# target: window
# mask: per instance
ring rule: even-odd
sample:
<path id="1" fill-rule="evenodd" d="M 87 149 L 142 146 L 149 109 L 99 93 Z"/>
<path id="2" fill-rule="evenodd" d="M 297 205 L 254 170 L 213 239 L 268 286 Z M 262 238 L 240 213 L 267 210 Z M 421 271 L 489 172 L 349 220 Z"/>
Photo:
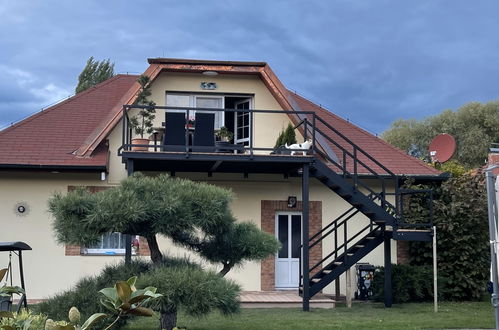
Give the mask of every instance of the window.
<path id="1" fill-rule="evenodd" d="M 83 250 L 84 254 L 104 254 L 108 255 L 125 254 L 125 240 L 124 236 L 120 233 L 111 233 L 102 235 L 100 242 L 94 245 L 86 247 Z M 134 236 L 136 237 L 132 237 L 132 242 L 138 241 L 138 236 Z M 132 249 L 132 254 L 134 254 L 136 249 Z"/>
<path id="2" fill-rule="evenodd" d="M 211 108 L 218 108 L 220 109 L 224 107 L 224 96 L 202 96 L 191 94 L 184 94 L 166 93 L 166 105 L 173 107 L 186 107 L 210 109 Z M 215 129 L 220 129 L 220 127 L 224 126 L 224 120 L 225 120 L 223 111 L 203 111 L 203 113 L 215 113 Z M 189 110 L 189 120 L 195 120 L 195 110 Z M 186 113 L 186 110 L 179 110 L 169 109 L 168 112 L 182 112 Z"/>

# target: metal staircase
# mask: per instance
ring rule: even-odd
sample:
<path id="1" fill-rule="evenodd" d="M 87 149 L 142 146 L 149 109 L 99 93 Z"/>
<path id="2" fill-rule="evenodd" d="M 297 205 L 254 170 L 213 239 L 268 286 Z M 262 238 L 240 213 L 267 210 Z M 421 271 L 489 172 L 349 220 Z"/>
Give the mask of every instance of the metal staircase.
<path id="1" fill-rule="evenodd" d="M 326 186 L 352 206 L 318 232 L 310 236 L 307 243 L 304 237 L 303 252 L 307 257 L 302 258 L 302 272 L 299 292 L 304 300 L 304 310 L 308 310 L 308 300 L 323 289 L 385 241 L 385 267 L 388 275 L 391 271 L 390 254 L 390 239 L 431 241 L 431 208 L 432 192 L 427 190 L 406 190 L 399 188 L 399 177 L 369 154 L 356 145 L 345 136 L 319 117 L 314 117 L 314 123 L 311 127 L 305 117 L 296 127 L 304 126 L 301 130 L 306 140 L 311 133 L 315 140 L 317 135 L 328 141 L 336 155 L 332 155 L 323 148 L 316 146 L 314 152 L 316 159 L 310 170 L 310 176 L 315 178 Z M 421 194 L 430 201 L 427 222 L 414 224 L 405 222 L 403 205 L 407 195 Z M 309 250 L 324 240 L 332 241 L 333 249 L 319 261 L 309 266 Z M 385 305 L 391 306 L 391 288 L 385 298 Z M 388 286 L 392 284 L 388 281 L 385 285 L 385 293 Z M 365 222 L 359 229 L 359 220 Z M 354 220 L 356 230 L 352 230 Z"/>

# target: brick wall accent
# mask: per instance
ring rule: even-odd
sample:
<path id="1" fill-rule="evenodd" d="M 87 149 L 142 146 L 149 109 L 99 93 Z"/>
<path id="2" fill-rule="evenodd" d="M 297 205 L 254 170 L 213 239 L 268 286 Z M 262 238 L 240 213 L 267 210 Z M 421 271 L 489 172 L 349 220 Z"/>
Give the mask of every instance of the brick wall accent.
<path id="1" fill-rule="evenodd" d="M 65 245 L 65 255 L 68 256 L 80 256 L 81 254 L 81 247 L 78 245 Z"/>
<path id="2" fill-rule="evenodd" d="M 398 240 L 397 243 L 397 263 L 400 264 L 409 264 L 409 243 L 408 241 L 404 241 Z"/>
<path id="3" fill-rule="evenodd" d="M 65 256 L 81 256 L 81 246 L 77 245 L 65 245 Z M 150 251 L 148 247 L 148 244 L 145 238 L 139 236 L 139 248 L 138 255 L 146 256 L 150 256 Z M 94 193 L 105 190 L 111 188 L 108 186 L 84 186 L 89 192 Z M 74 191 L 78 186 L 68 186 L 68 192 Z"/>
<path id="4" fill-rule="evenodd" d="M 150 256 L 150 252 L 147 241 L 144 237 L 140 236 L 139 239 L 139 248 L 138 255 L 145 256 Z"/>
<path id="5" fill-rule="evenodd" d="M 302 202 L 298 202 L 296 208 L 288 208 L 287 201 L 267 200 L 261 200 L 261 229 L 264 231 L 275 235 L 275 217 L 277 212 L 302 212 Z M 263 260 L 261 264 L 261 291 L 271 291 L 275 290 L 275 256 L 273 255 Z M 322 228 L 322 201 L 309 201 L 309 233 L 311 237 Z M 310 265 L 313 265 L 322 259 L 322 243 L 319 243 L 309 251 L 310 255 Z"/>

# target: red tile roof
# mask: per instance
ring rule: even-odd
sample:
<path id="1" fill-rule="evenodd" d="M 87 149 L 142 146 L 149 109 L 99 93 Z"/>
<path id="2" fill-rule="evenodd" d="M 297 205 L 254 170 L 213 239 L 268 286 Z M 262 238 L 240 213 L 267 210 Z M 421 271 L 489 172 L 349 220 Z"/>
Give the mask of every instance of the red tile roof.
<path id="1" fill-rule="evenodd" d="M 136 80 L 138 76 L 130 75 L 117 75 L 112 78 L 34 115 L 0 132 L 0 166 L 5 167 L 9 165 L 38 166 L 78 166 L 99 167 L 106 166 L 108 158 L 107 146 L 102 145 L 89 157 L 76 157 L 73 152 L 80 147 L 88 136 L 94 131 L 109 114 L 110 109 L 118 103 L 123 95 L 127 92 Z"/>
<path id="2" fill-rule="evenodd" d="M 404 152 L 362 129 L 327 110 L 317 105 L 301 96 L 289 91 L 289 97 L 291 97 L 299 108 L 294 110 L 310 111 L 314 111 L 317 115 L 363 150 L 369 154 L 384 166 L 397 175 L 406 175 L 431 176 L 440 175 L 441 172 L 427 165 L 418 159 L 408 155 Z M 318 123 L 318 128 L 330 137 L 336 141 L 344 148 L 352 152 L 352 147 L 323 124 Z M 372 161 L 359 153 L 359 159 L 364 162 L 371 168 L 380 174 L 386 172 Z M 331 143 L 329 143 L 339 158 L 342 159 L 342 154 L 339 149 Z M 370 173 L 365 168 L 359 167 L 359 173 Z M 347 159 L 347 164 L 351 165 L 350 159 Z"/>
<path id="3" fill-rule="evenodd" d="M 19 165 L 70 166 L 106 166 L 109 152 L 103 141 L 121 117 L 121 108 L 123 104 L 131 103 L 138 88 L 136 81 L 138 76 L 128 75 L 118 75 L 94 87 L 14 125 L 0 132 L 0 167 L 9 164 Z M 175 62 L 170 59 L 155 59 L 145 73 L 153 79 L 163 70 L 187 72 L 193 71 L 200 72 L 216 67 L 216 71 L 230 73 L 258 74 L 284 109 L 305 110 L 313 110 L 323 119 L 396 174 L 439 176 L 440 172 L 409 156 L 400 150 L 302 97 L 288 91 L 266 63 L 247 63 L 251 66 L 234 65 L 234 62 L 198 63 Z M 365 157 L 359 156 L 362 160 L 379 173 L 384 172 L 370 160 Z M 327 133 L 338 142 L 342 140 L 332 133 Z M 325 132 L 331 132 L 323 125 L 318 126 Z M 338 149 L 331 145 L 338 155 L 341 154 Z M 340 142 L 343 147 L 350 148 L 347 144 Z M 360 167 L 359 172 L 368 172 Z"/>

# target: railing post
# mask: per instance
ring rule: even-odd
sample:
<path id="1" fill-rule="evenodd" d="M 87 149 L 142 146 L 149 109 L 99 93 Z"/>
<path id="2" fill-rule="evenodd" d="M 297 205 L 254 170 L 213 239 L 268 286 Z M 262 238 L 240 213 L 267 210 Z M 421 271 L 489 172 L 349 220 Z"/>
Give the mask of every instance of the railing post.
<path id="1" fill-rule="evenodd" d="M 385 298 L 384 296 L 385 306 L 388 308 L 392 306 L 392 275 L 391 252 L 391 241 L 390 236 L 386 233 L 386 228 L 385 226 L 383 231 L 384 239 L 384 266 L 385 272 L 384 277 L 384 288 Z"/>
<path id="2" fill-rule="evenodd" d="M 354 188 L 356 189 L 358 188 L 357 175 L 358 177 L 357 160 L 357 149 L 355 146 L 353 149 L 353 153 L 354 171 L 354 179 L 353 177 L 354 183 Z"/>
<path id="3" fill-rule="evenodd" d="M 185 147 L 186 157 L 188 157 L 189 149 L 189 134 L 188 130 L 189 118 L 190 110 L 188 109 L 186 110 L 185 125 Z"/>
<path id="4" fill-rule="evenodd" d="M 307 141 L 308 135 L 308 128 L 307 124 L 308 124 L 307 118 L 304 118 L 303 122 L 304 124 L 304 140 Z"/>
<path id="5" fill-rule="evenodd" d="M 348 236 L 347 233 L 347 222 L 345 221 L 343 225 L 344 227 L 344 243 L 343 241 L 344 249 L 344 264 L 346 265 L 348 259 L 347 250 L 348 250 L 347 247 Z"/>
<path id="6" fill-rule="evenodd" d="M 316 141 L 316 114 L 314 113 L 312 117 L 312 136 L 312 147 L 313 145 L 312 151 L 315 155 Z"/>
<path id="7" fill-rule="evenodd" d="M 249 130 L 250 138 L 250 155 L 252 158 L 253 154 L 254 140 L 253 142 L 254 136 L 253 132 L 254 128 L 253 126 L 254 124 L 253 116 L 253 112 L 251 109 L 250 112 L 250 132 Z M 237 116 L 237 113 L 234 115 Z"/>
<path id="8" fill-rule="evenodd" d="M 132 245 L 132 239 L 130 234 L 125 234 L 124 236 L 123 234 L 125 241 L 125 264 L 130 266 L 131 262 L 132 248 L 131 243 Z M 131 176 L 134 172 L 134 164 L 133 160 L 128 159 L 127 164 L 127 170 L 128 176 Z"/>
<path id="9" fill-rule="evenodd" d="M 309 288 L 309 224 L 309 164 L 303 165 L 302 184 L 302 240 L 303 244 L 302 255 L 303 290 L 303 311 L 309 311 L 309 301 L 310 297 Z"/>
<path id="10" fill-rule="evenodd" d="M 429 218 L 430 226 L 433 227 L 433 190 L 430 190 L 429 193 Z"/>
<path id="11" fill-rule="evenodd" d="M 122 111 L 122 145 L 128 144 L 128 142 L 126 138 L 126 126 L 125 128 L 126 122 L 125 114 L 126 112 L 125 107 L 123 104 Z M 125 150 L 127 150 L 126 148 Z"/>

